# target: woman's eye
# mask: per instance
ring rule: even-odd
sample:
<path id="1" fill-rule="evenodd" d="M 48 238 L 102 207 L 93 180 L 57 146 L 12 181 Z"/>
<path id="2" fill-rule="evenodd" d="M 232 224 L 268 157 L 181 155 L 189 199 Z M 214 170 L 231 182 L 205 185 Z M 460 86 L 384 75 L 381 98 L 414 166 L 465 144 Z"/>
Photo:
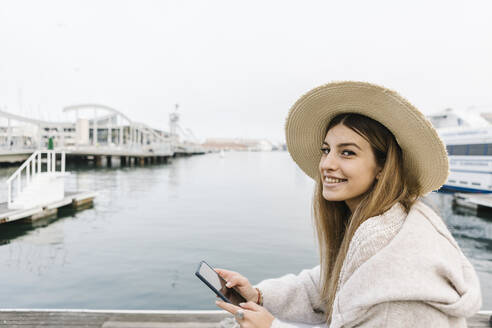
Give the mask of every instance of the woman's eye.
<path id="1" fill-rule="evenodd" d="M 354 155 L 356 154 L 352 151 L 348 150 L 343 150 L 342 153 L 342 155 L 347 156 Z"/>
<path id="2" fill-rule="evenodd" d="M 328 155 L 328 154 L 330 150 L 329 148 L 322 148 L 320 149 L 323 154 Z"/>

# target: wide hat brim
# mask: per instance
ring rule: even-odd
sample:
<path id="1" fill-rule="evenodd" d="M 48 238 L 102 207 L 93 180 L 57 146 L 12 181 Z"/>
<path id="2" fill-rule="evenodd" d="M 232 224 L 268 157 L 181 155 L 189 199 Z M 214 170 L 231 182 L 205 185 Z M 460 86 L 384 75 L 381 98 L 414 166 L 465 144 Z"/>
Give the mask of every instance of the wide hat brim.
<path id="1" fill-rule="evenodd" d="M 305 94 L 291 107 L 286 123 L 286 141 L 288 150 L 293 159 L 305 173 L 316 181 L 319 181 L 319 165 L 321 157 L 320 149 L 324 140 L 327 127 L 332 118 L 343 113 L 358 113 L 369 117 L 381 123 L 393 133 L 403 153 L 404 170 L 412 177 L 418 180 L 420 188 L 420 195 L 424 195 L 441 187 L 446 181 L 449 174 L 449 167 L 446 147 L 431 124 L 422 113 L 396 92 L 377 85 L 361 82 L 346 81 L 326 84 L 311 90 Z"/>

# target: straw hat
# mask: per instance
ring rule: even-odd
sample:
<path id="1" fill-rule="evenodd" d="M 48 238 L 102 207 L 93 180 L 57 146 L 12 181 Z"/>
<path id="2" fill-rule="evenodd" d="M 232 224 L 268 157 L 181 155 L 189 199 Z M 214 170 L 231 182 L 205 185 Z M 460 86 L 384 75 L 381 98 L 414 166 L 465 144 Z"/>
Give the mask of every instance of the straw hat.
<path id="1" fill-rule="evenodd" d="M 325 137 L 326 129 L 332 118 L 343 113 L 358 113 L 369 117 L 379 122 L 385 126 L 392 132 L 403 152 L 404 169 L 417 179 L 421 187 L 420 194 L 423 195 L 438 189 L 446 182 L 449 172 L 448 158 L 445 146 L 430 122 L 425 118 L 423 114 L 405 99 L 395 92 L 380 86 L 363 82 L 346 81 L 342 82 L 329 83 L 313 89 L 302 96 L 290 109 L 286 124 L 286 139 L 288 150 L 294 160 L 305 173 L 315 180 L 319 179 L 319 164 L 321 157 L 320 148 Z"/>

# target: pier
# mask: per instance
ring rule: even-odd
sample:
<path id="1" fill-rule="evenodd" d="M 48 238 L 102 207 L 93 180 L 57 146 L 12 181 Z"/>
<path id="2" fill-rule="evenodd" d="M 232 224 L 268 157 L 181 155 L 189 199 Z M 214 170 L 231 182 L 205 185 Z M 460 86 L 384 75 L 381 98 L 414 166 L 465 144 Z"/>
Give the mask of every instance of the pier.
<path id="1" fill-rule="evenodd" d="M 484 209 L 491 210 L 492 208 L 492 194 L 488 193 L 486 194 L 474 193 L 454 193 L 454 201 L 457 205 L 468 208 L 474 210 Z"/>
<path id="2" fill-rule="evenodd" d="M 93 191 L 75 191 L 69 192 L 65 191 L 64 177 L 70 173 L 65 171 L 66 158 L 64 152 L 58 153 L 52 150 L 41 151 L 37 150 L 7 179 L 7 202 L 0 203 L 0 224 L 18 220 L 28 220 L 32 221 L 38 219 L 52 216 L 56 214 L 59 208 L 68 206 L 75 209 L 92 204 L 93 200 L 97 193 Z"/>
<path id="3" fill-rule="evenodd" d="M 175 110 L 169 117 L 170 133 L 133 120 L 120 111 L 105 105 L 97 104 L 80 104 L 64 107 L 62 112 L 75 115 L 75 121 L 56 122 L 41 120 L 0 111 L 0 119 L 8 124 L 0 127 L 0 163 L 9 164 L 24 162 L 14 174 L 7 180 L 8 198 L 7 203 L 0 203 L 0 224 L 22 219 L 32 220 L 56 214 L 58 208 L 70 206 L 76 208 L 83 204 L 91 204 L 96 194 L 92 191 L 77 191 L 65 192 L 63 185 L 63 176 L 68 174 L 65 170 L 66 163 L 92 163 L 97 166 L 111 167 L 116 163 L 120 166 L 130 166 L 167 163 L 169 158 L 201 154 L 205 153 L 190 130 L 184 130 L 179 124 L 178 104 Z"/>
<path id="4" fill-rule="evenodd" d="M 175 311 L 171 310 L 167 311 L 129 311 L 107 310 L 32 310 L 24 309 L 12 310 L 6 309 L 0 311 L 0 327 L 16 327 L 31 328 L 43 326 L 44 327 L 72 327 L 103 328 L 220 328 L 231 328 L 235 326 L 235 322 L 233 317 L 230 313 L 223 311 Z M 468 327 L 474 327 L 478 328 L 492 327 L 490 323 L 492 311 L 481 311 L 467 320 Z"/>
<path id="5" fill-rule="evenodd" d="M 191 131 L 183 129 L 179 124 L 179 115 L 176 111 L 170 114 L 169 121 L 170 132 L 150 127 L 146 124 L 133 120 L 120 111 L 105 105 L 97 104 L 79 104 L 63 108 L 63 113 L 75 115 L 75 121 L 56 122 L 36 119 L 22 116 L 0 110 L 0 118 L 8 124 L 0 126 L 0 163 L 16 163 L 24 161 L 37 149 L 51 149 L 61 152 L 65 152 L 69 161 L 93 161 L 97 164 L 101 164 L 103 158 L 110 167 L 114 159 L 119 160 L 121 165 L 134 164 L 166 163 L 169 157 L 188 156 L 205 153 L 204 149 L 199 144 Z"/>
<path id="6" fill-rule="evenodd" d="M 0 224 L 3 223 L 19 220 L 32 221 L 39 219 L 53 216 L 57 214 L 59 208 L 65 208 L 80 209 L 92 205 L 93 201 L 97 194 L 96 192 L 87 191 L 85 192 L 65 192 L 63 199 L 58 201 L 52 202 L 26 209 L 8 209 L 8 202 L 0 203 Z"/>

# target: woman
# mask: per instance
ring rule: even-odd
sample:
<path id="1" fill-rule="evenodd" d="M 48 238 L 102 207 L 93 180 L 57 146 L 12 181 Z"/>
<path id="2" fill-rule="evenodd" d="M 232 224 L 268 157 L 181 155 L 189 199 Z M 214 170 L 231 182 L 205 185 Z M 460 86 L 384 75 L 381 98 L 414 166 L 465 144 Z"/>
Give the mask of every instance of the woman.
<path id="1" fill-rule="evenodd" d="M 288 149 L 293 159 L 305 173 L 316 181 L 313 211 L 320 253 L 320 265 L 310 270 L 304 270 L 297 276 L 291 274 L 275 279 L 265 280 L 254 287 L 239 273 L 221 269 L 215 269 L 228 283 L 228 287 L 236 287 L 248 301 L 240 307 L 217 301 L 218 306 L 234 314 L 241 327 L 303 327 L 311 325 L 339 327 L 466 327 L 466 318 L 479 310 L 481 305 L 480 285 L 475 272 L 439 216 L 418 198 L 438 188 L 446 181 L 448 174 L 448 160 L 445 147 L 432 126 L 418 110 L 396 93 L 382 87 L 362 82 L 341 82 L 327 84 L 310 91 L 299 99 L 290 110 L 286 125 L 286 137 Z"/>

